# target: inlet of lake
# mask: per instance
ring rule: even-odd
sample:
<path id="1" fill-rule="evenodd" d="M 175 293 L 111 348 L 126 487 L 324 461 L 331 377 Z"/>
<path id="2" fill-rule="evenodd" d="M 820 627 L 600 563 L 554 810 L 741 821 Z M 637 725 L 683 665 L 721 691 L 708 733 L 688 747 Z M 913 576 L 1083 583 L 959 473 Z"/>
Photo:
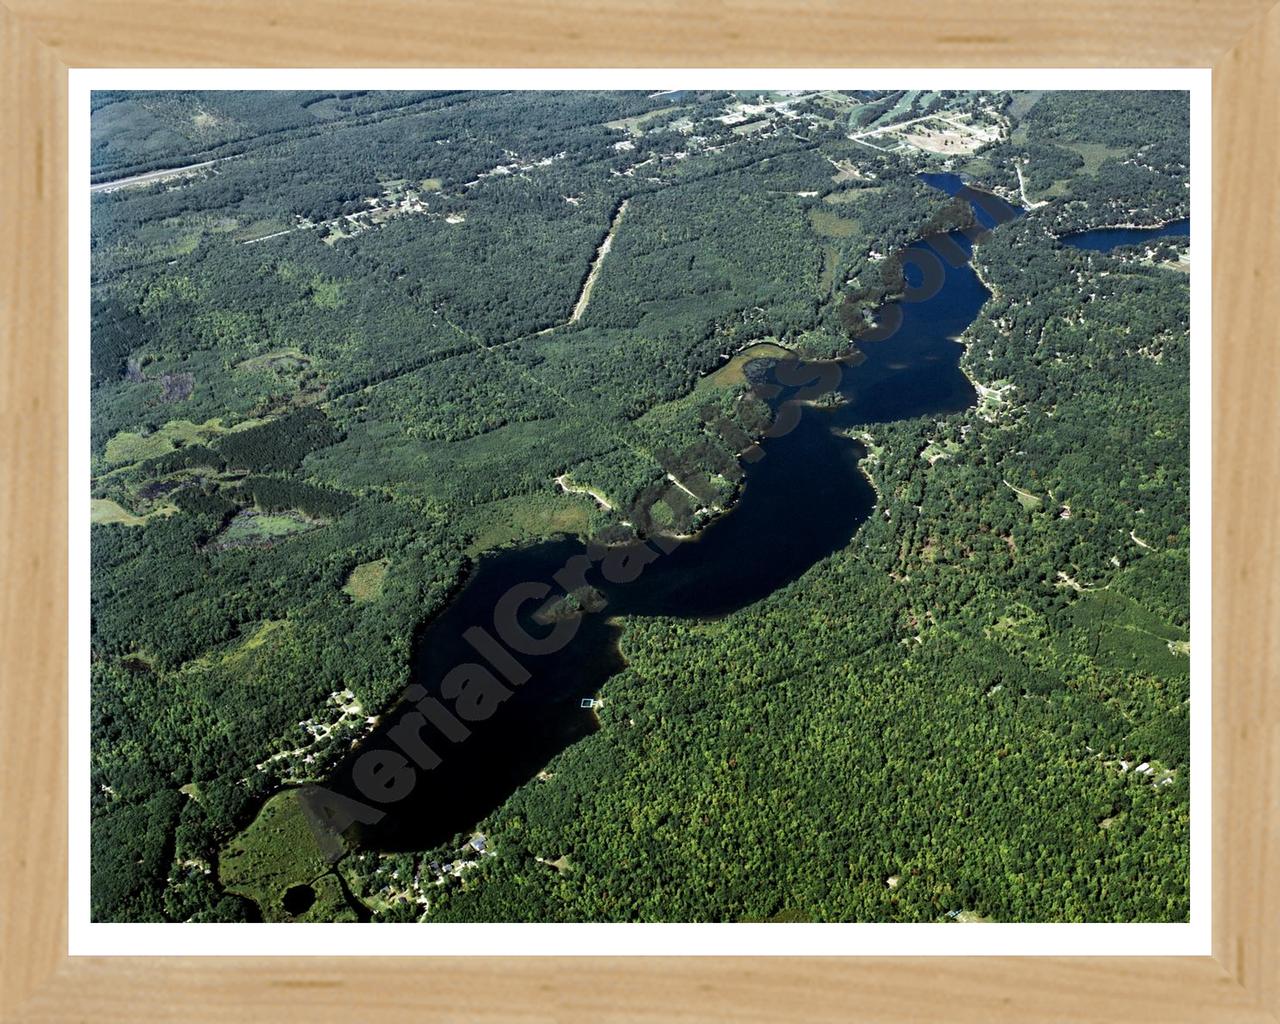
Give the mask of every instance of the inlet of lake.
<path id="1" fill-rule="evenodd" d="M 1058 239 L 1062 243 L 1077 248 L 1099 252 L 1108 252 L 1120 246 L 1136 245 L 1162 238 L 1190 238 L 1190 219 L 1178 219 L 1156 227 L 1140 228 L 1118 227 L 1096 229 L 1064 235 Z"/>
<path id="2" fill-rule="evenodd" d="M 580 705 L 625 665 L 617 647 L 622 616 L 646 616 L 707 619 L 737 611 L 789 585 L 821 559 L 846 546 L 875 508 L 875 490 L 857 466 L 866 449 L 846 434 L 849 429 L 909 418 L 953 414 L 972 406 L 977 394 L 958 366 L 964 347 L 957 341 L 990 295 L 968 263 L 972 241 L 959 231 L 933 239 L 932 247 L 962 256 L 954 265 L 940 259 L 946 275 L 935 294 L 920 301 L 900 303 L 901 323 L 887 339 L 859 344 L 865 359 L 841 363 L 836 408 L 801 407 L 795 429 L 762 442 L 763 458 L 744 465 L 745 483 L 733 509 L 656 559 L 631 583 L 609 583 L 595 566 L 585 577 L 608 601 L 603 611 L 581 615 L 574 638 L 561 651 L 517 659 L 532 674 L 488 720 L 470 724 L 470 737 L 454 743 L 428 725 L 421 737 L 442 759 L 436 768 L 419 771 L 411 794 L 381 807 L 385 817 L 348 835 L 360 848 L 387 851 L 427 850 L 476 825 L 571 744 L 599 728 L 594 711 Z M 559 593 L 552 577 L 586 546 L 577 538 L 564 537 L 482 555 L 464 588 L 416 639 L 411 672 L 414 682 L 436 696 L 443 676 L 458 665 L 483 661 L 462 636 L 471 626 L 494 630 L 495 605 L 514 584 L 543 582 Z M 981 227 L 989 229 L 1024 212 L 989 194 L 974 191 L 955 175 L 921 175 L 928 184 L 969 200 Z M 326 785 L 339 793 L 368 802 L 351 776 L 362 751 L 397 749 L 387 734 L 410 706 L 389 711 L 380 727 L 331 776 Z M 519 622 L 532 635 L 545 635 L 551 627 L 531 620 L 540 602 L 530 601 Z M 907 284 L 920 284 L 918 269 L 907 263 Z M 920 240 L 910 248 L 929 249 L 930 240 Z"/>

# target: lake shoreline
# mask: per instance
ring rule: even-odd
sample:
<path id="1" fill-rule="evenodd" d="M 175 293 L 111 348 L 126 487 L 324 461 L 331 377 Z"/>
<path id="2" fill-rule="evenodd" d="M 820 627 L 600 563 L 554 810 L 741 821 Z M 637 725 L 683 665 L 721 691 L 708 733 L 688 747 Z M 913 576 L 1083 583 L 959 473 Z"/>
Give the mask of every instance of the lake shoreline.
<path id="1" fill-rule="evenodd" d="M 1052 235 L 1055 241 L 1068 243 L 1067 239 L 1096 232 L 1129 230 L 1142 231 L 1157 231 L 1175 224 L 1185 221 L 1189 224 L 1190 218 L 1189 214 L 1166 219 L 1154 224 L 1140 224 L 1128 222 L 1115 224 L 1096 225 L 1092 227 L 1069 231 Z M 1169 237 L 1181 237 L 1179 236 L 1165 236 Z"/>

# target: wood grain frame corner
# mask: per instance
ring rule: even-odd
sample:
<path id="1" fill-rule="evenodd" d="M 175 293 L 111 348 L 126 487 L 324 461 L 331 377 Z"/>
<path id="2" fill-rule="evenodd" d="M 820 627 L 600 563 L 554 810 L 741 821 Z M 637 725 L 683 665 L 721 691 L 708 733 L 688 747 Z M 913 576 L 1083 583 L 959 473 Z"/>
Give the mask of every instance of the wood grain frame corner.
<path id="1" fill-rule="evenodd" d="M 577 0 L 514 4 L 380 0 L 356 6 L 337 0 L 229 0 L 200 8 L 174 0 L 10 0 L 0 7 L 0 239 L 0 708 L 0 1013 L 13 1021 L 299 1019 L 524 1021 L 681 1020 L 1070 1021 L 1280 1021 L 1280 577 L 1280 290 L 1271 280 L 1280 261 L 1280 154 L 1273 103 L 1280 92 L 1280 9 L 1267 0 L 1141 0 L 1039 5 L 839 2 L 678 4 L 606 5 Z M 71 67 L 292 66 L 596 66 L 1213 67 L 1214 413 L 1213 957 L 1092 959 L 490 959 L 418 960 L 69 958 L 66 951 L 67 559 L 66 329 L 67 71 Z"/>

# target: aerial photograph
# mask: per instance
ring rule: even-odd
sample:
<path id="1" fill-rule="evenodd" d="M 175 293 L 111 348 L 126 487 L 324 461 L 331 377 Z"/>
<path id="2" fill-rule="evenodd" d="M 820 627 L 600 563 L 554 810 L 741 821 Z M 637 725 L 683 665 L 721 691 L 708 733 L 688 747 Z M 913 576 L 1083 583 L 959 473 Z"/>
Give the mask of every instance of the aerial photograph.
<path id="1" fill-rule="evenodd" d="M 89 445 L 90 500 L 89 763 L 90 911 L 93 922 L 1183 923 L 1190 919 L 1190 110 L 1188 92 L 919 90 L 92 91 L 90 120 Z"/>

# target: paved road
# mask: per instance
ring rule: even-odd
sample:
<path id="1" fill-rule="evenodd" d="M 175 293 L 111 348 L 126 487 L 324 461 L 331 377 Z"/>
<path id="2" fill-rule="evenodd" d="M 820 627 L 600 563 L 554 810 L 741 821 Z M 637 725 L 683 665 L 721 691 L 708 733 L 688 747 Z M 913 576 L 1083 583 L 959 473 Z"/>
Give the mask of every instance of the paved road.
<path id="1" fill-rule="evenodd" d="M 144 184 L 180 175 L 216 164 L 220 160 L 212 160 L 182 167 L 158 170 L 120 179 L 91 184 L 90 192 L 105 192 L 128 186 Z"/>

